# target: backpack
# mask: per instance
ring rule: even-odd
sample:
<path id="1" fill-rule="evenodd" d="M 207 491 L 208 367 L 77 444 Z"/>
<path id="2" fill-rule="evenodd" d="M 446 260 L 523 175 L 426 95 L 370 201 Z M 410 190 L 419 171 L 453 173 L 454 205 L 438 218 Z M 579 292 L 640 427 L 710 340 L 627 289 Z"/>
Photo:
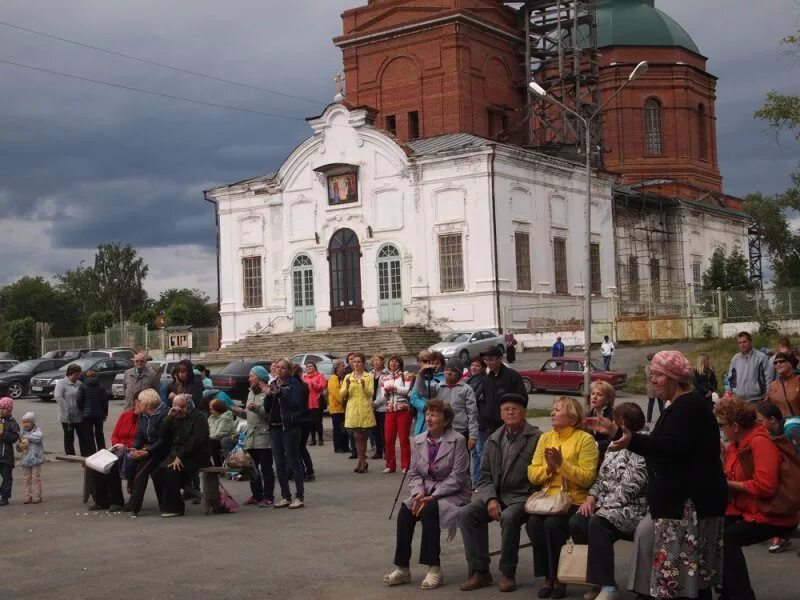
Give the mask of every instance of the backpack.
<path id="1" fill-rule="evenodd" d="M 781 456 L 778 477 L 778 486 L 776 495 L 770 498 L 758 501 L 758 507 L 764 514 L 772 516 L 781 516 L 792 515 L 800 511 L 800 459 L 795 448 L 786 436 L 782 435 L 772 439 Z M 751 452 L 742 463 L 746 474 L 751 477 L 754 470 Z"/>

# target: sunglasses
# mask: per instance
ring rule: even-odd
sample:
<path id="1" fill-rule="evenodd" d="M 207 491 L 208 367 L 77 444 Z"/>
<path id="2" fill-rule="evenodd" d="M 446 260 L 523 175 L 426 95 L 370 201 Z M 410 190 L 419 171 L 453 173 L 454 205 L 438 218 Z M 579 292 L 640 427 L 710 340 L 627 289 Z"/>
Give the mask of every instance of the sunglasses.
<path id="1" fill-rule="evenodd" d="M 784 359 L 778 359 L 773 362 L 774 365 L 784 364 L 788 363 L 788 361 Z"/>

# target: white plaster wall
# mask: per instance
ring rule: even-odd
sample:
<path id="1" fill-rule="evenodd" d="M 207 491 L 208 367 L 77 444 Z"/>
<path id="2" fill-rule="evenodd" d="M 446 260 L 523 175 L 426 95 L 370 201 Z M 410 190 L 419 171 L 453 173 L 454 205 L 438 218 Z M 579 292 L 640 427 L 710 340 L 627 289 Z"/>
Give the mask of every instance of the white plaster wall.
<path id="1" fill-rule="evenodd" d="M 683 205 L 682 211 L 685 281 L 689 284 L 693 283 L 692 264 L 699 261 L 701 265 L 701 275 L 708 269 L 710 258 L 717 247 L 723 248 L 728 255 L 737 247 L 744 256 L 748 257 L 748 238 L 747 233 L 748 223 L 740 219 L 713 212 L 707 212 L 693 206 Z"/>

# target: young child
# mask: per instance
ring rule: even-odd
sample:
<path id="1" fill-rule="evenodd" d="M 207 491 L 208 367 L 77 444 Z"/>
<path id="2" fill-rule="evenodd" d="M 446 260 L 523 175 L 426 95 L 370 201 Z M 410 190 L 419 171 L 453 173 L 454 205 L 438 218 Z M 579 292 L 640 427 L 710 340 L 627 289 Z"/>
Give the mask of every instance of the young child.
<path id="1" fill-rule="evenodd" d="M 14 467 L 14 444 L 19 440 L 19 425 L 12 416 L 14 401 L 9 397 L 4 397 L 0 399 L 0 477 L 2 477 L 2 484 L 0 484 L 0 506 L 4 506 L 8 505 L 12 490 L 12 471 Z"/>
<path id="2" fill-rule="evenodd" d="M 23 472 L 25 497 L 24 504 L 37 504 L 42 502 L 41 466 L 44 462 L 43 433 L 36 424 L 36 418 L 34 412 L 26 412 L 21 420 L 22 428 L 17 448 L 22 454 L 20 462 Z"/>

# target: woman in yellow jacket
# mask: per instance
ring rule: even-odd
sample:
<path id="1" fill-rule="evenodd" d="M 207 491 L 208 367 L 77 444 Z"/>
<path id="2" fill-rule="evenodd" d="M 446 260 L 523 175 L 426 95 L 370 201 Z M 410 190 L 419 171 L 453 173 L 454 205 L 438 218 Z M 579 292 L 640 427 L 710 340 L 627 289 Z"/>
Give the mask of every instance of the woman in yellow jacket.
<path id="1" fill-rule="evenodd" d="M 353 433 L 359 462 L 353 472 L 360 473 L 366 473 L 368 469 L 366 454 L 367 438 L 370 430 L 377 425 L 372 405 L 372 400 L 374 388 L 374 379 L 372 375 L 365 372 L 364 367 L 367 357 L 362 353 L 355 353 L 350 356 L 353 372 L 345 376 L 340 387 L 340 393 L 341 399 L 345 406 L 345 427 Z"/>
<path id="2" fill-rule="evenodd" d="M 345 453 L 349 452 L 349 446 L 348 435 L 344 428 L 344 408 L 340 394 L 340 387 L 345 375 L 346 366 L 342 360 L 336 360 L 333 366 L 333 373 L 328 381 L 328 410 L 331 417 L 333 432 L 333 444 L 335 453 Z"/>
<path id="3" fill-rule="evenodd" d="M 561 549 L 569 537 L 569 520 L 586 498 L 588 491 L 596 476 L 599 454 L 596 442 L 592 435 L 576 428 L 584 416 L 583 406 L 578 400 L 568 397 L 560 397 L 554 400 L 551 415 L 553 430 L 542 435 L 535 450 L 532 462 L 527 471 L 529 482 L 536 486 L 549 486 L 548 495 L 558 494 L 561 490 L 563 481 L 571 498 L 571 506 L 566 513 L 546 516 L 531 515 L 527 524 L 527 531 L 534 549 L 534 576 L 546 578 L 545 584 L 538 591 L 538 598 L 565 598 L 566 586 L 557 581 L 558 562 Z"/>

